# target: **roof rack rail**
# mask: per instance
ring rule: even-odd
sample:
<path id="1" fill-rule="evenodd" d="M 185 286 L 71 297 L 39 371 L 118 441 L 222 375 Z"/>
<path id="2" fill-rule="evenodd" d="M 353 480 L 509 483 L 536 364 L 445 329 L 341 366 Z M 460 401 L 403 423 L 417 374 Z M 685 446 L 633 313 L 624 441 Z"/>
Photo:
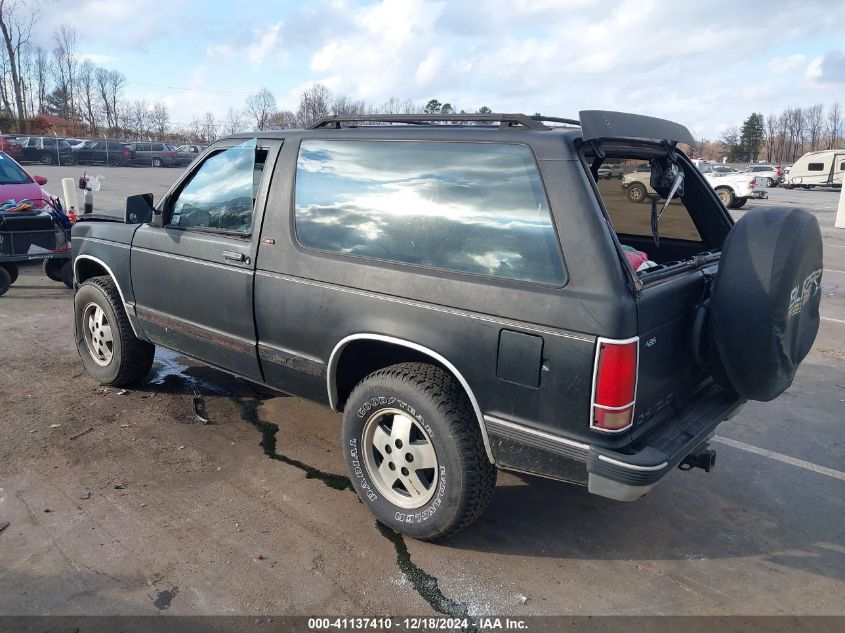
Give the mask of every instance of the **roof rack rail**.
<path id="1" fill-rule="evenodd" d="M 563 118 L 559 117 L 547 116 L 537 114 L 530 117 L 535 121 L 546 122 L 560 123 L 572 125 L 579 126 L 581 125 L 580 121 L 576 119 Z"/>
<path id="2" fill-rule="evenodd" d="M 326 116 L 310 126 L 310 129 L 318 129 L 330 127 L 337 129 L 341 128 L 341 123 L 356 123 L 360 122 L 375 123 L 399 123 L 423 125 L 435 122 L 476 122 L 499 123 L 501 127 L 510 127 L 518 125 L 533 129 L 547 129 L 541 121 L 548 121 L 570 123 L 578 125 L 578 121 L 548 117 L 535 118 L 522 114 L 506 114 L 498 113 L 480 114 L 430 114 L 420 113 L 414 114 L 358 115 Z"/>

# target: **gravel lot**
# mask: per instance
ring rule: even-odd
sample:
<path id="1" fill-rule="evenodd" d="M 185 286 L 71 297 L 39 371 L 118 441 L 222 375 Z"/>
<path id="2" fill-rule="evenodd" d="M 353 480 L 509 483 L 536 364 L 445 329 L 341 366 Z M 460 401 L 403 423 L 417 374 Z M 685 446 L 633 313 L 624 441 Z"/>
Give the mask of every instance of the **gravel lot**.
<path id="1" fill-rule="evenodd" d="M 99 388 L 84 372 L 72 343 L 72 291 L 47 280 L 36 266 L 25 267 L 17 284 L 0 301 L 0 521 L 10 524 L 0 535 L 0 614 L 24 614 L 342 614 L 359 615 L 449 613 L 550 614 L 845 614 L 845 445 L 845 230 L 832 229 L 838 193 L 775 189 L 767 201 L 753 201 L 747 206 L 800 205 L 815 211 L 824 229 L 825 256 L 821 331 L 791 390 L 773 403 L 750 403 L 736 419 L 720 428 L 718 468 L 712 473 L 675 471 L 647 497 L 630 505 L 591 496 L 580 488 L 525 476 L 502 474 L 491 507 L 479 521 L 444 545 L 425 544 L 384 532 L 345 484 L 339 441 L 339 416 L 313 404 L 263 390 L 161 351 L 148 382 L 129 391 Z M 126 194 L 151 191 L 159 197 L 180 170 L 141 168 L 99 168 L 106 177 L 96 209 L 120 212 Z M 61 176 L 79 177 L 83 168 L 31 168 L 51 180 L 47 188 L 59 193 Z M 194 414 L 195 398 L 200 398 L 212 424 L 199 424 Z"/>

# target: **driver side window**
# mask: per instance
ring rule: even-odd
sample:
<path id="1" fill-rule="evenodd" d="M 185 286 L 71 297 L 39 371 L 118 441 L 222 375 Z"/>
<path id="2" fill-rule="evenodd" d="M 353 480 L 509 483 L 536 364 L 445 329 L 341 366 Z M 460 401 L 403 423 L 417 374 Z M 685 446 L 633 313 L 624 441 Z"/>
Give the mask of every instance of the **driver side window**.
<path id="1" fill-rule="evenodd" d="M 261 181 L 267 150 L 256 150 L 254 141 L 226 149 L 212 155 L 196 170 L 178 194 L 173 203 L 169 226 L 188 229 L 193 228 L 232 231 L 248 234 L 252 229 L 254 203 Z"/>

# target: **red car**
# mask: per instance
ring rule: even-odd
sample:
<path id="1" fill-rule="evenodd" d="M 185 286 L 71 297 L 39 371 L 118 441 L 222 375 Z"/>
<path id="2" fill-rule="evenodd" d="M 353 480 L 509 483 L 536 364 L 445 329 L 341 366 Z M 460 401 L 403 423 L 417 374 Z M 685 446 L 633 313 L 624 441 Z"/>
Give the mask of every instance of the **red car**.
<path id="1" fill-rule="evenodd" d="M 40 208 L 46 205 L 45 199 L 51 195 L 41 187 L 47 183 L 46 177 L 36 175 L 32 176 L 16 161 L 4 152 L 0 151 L 0 205 L 10 199 L 19 202 L 26 200 L 31 200 L 34 207 Z"/>
<path id="2" fill-rule="evenodd" d="M 0 150 L 16 160 L 20 159 L 22 155 L 22 147 L 15 137 L 0 135 Z"/>

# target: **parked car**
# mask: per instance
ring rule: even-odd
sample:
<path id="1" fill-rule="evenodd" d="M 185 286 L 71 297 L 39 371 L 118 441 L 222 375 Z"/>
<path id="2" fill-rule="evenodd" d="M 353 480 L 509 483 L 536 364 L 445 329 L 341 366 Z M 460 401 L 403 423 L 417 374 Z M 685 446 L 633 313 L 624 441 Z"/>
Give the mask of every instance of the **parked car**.
<path id="1" fill-rule="evenodd" d="M 0 135 L 0 150 L 15 160 L 20 160 L 22 155 L 22 149 L 18 139 L 12 136 L 4 135 Z"/>
<path id="2" fill-rule="evenodd" d="M 197 155 L 205 150 L 207 146 L 203 145 L 193 144 L 188 144 L 177 147 L 177 151 Z"/>
<path id="3" fill-rule="evenodd" d="M 715 172 L 711 163 L 707 161 L 691 161 L 703 175 L 725 207 L 731 209 L 738 209 L 745 205 L 748 199 L 753 196 L 754 179 L 739 173 L 725 173 Z M 637 202 L 645 202 L 658 194 L 650 185 L 651 169 L 650 164 L 643 164 L 635 171 L 624 176 L 622 180 L 623 187 L 630 201 Z"/>
<path id="4" fill-rule="evenodd" d="M 727 165 L 719 164 L 712 164 L 712 169 L 715 175 L 728 174 L 732 174 L 739 173 L 737 169 L 734 168 Z"/>
<path id="5" fill-rule="evenodd" d="M 695 143 L 687 128 L 642 115 L 588 111 L 566 128 L 524 115 L 397 115 L 329 117 L 307 130 L 261 131 L 220 140 L 184 172 L 155 206 L 150 193 L 129 197 L 123 218 L 82 219 L 73 229 L 75 341 L 85 370 L 103 385 L 129 385 L 147 376 L 159 345 L 239 376 L 342 411 L 341 446 L 352 486 L 382 524 L 418 539 L 444 538 L 474 521 L 490 502 L 498 468 L 585 484 L 591 493 L 628 502 L 645 494 L 674 468 L 712 470 L 716 455 L 707 443 L 747 400 L 770 401 L 787 389 L 819 330 L 822 236 L 815 215 L 799 209 L 758 209 L 734 222 L 709 183 L 675 145 Z M 658 218 L 647 205 L 631 203 L 618 183 L 596 178 L 603 159 L 649 162 L 657 195 L 678 199 Z M 648 265 L 638 272 L 627 253 L 635 251 Z M 713 509 L 701 506 L 704 525 Z M 402 125 L 423 118 L 432 125 Z"/>
<path id="6" fill-rule="evenodd" d="M 818 186 L 831 187 L 841 187 L 843 183 L 843 174 L 845 174 L 845 149 L 841 150 L 826 150 L 807 153 L 797 160 L 791 168 L 785 183 L 786 188 L 801 187 L 808 189 Z"/>
<path id="7" fill-rule="evenodd" d="M 161 142 L 133 141 L 127 144 L 135 154 L 130 163 L 136 165 L 150 165 L 154 167 L 162 167 L 183 166 L 189 164 L 193 158 L 180 156 L 175 147 L 167 143 Z"/>
<path id="8" fill-rule="evenodd" d="M 751 165 L 743 169 L 741 173 L 766 179 L 766 186 L 773 187 L 783 182 L 784 176 L 784 167 L 764 164 Z"/>
<path id="9" fill-rule="evenodd" d="M 616 178 L 621 179 L 623 176 L 623 170 L 621 165 L 613 163 L 603 163 L 598 171 L 598 177 L 608 179 Z"/>
<path id="10" fill-rule="evenodd" d="M 65 139 L 45 136 L 30 136 L 28 137 L 17 137 L 22 149 L 21 162 L 39 162 L 45 165 L 73 165 L 73 153 L 69 144 Z"/>
<path id="11" fill-rule="evenodd" d="M 31 201 L 36 208 L 44 207 L 48 198 L 53 196 L 43 188 L 48 182 L 45 177 L 38 175 L 31 175 L 13 158 L 4 152 L 0 152 L 0 203 L 10 200 L 14 200 L 19 203 L 26 200 Z"/>
<path id="12" fill-rule="evenodd" d="M 135 152 L 128 145 L 115 141 L 108 141 L 104 140 L 100 141 L 85 141 L 82 146 L 74 150 L 75 161 L 80 164 L 94 164 L 96 163 L 117 166 L 124 166 L 129 164 L 136 156 Z"/>

